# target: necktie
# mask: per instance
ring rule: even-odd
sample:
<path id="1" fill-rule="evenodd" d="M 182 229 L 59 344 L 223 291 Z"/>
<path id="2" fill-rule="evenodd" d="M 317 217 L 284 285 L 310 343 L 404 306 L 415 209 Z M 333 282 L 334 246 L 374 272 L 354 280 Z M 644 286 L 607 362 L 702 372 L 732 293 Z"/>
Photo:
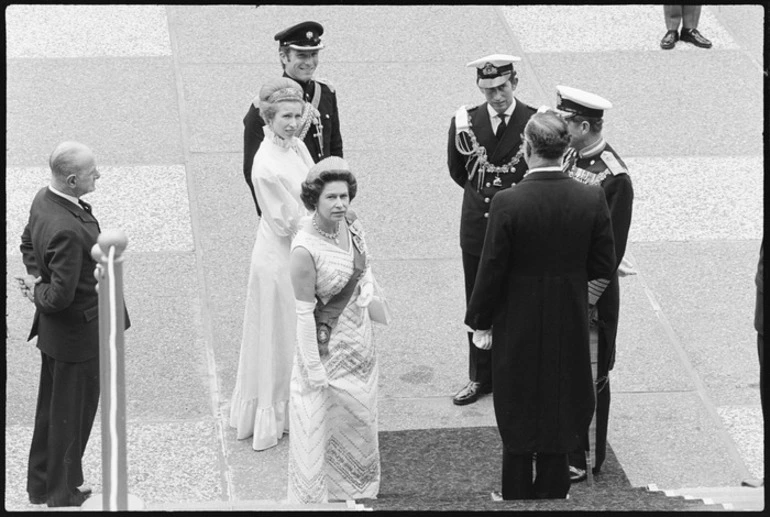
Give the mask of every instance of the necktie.
<path id="1" fill-rule="evenodd" d="M 92 213 L 92 209 L 91 205 L 81 200 L 78 200 L 78 202 L 85 211 L 90 214 Z"/>
<path id="2" fill-rule="evenodd" d="M 502 139 L 502 136 L 506 128 L 506 125 L 505 120 L 506 114 L 502 113 L 504 114 L 499 114 L 497 115 L 501 120 L 500 124 L 499 124 L 497 129 L 495 135 L 498 140 L 498 141 Z"/>

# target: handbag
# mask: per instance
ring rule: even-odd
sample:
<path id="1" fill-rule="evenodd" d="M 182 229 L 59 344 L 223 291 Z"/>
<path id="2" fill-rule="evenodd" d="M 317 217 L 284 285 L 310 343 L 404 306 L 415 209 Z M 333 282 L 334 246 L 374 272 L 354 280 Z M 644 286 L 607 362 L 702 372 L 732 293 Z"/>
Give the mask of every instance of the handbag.
<path id="1" fill-rule="evenodd" d="M 370 319 L 374 322 L 384 325 L 388 325 L 392 319 L 390 307 L 386 297 L 384 291 L 378 283 L 375 277 L 372 274 L 373 292 L 373 296 L 368 308 Z"/>

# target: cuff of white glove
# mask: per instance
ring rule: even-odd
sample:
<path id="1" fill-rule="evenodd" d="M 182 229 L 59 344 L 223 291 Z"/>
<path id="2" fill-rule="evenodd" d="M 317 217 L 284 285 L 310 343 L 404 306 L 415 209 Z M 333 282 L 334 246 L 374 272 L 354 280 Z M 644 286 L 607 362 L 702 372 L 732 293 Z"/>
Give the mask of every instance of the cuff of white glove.
<path id="1" fill-rule="evenodd" d="M 297 326 L 297 353 L 301 354 L 302 360 L 307 369 L 309 383 L 314 387 L 323 387 L 329 384 L 326 372 L 321 362 L 318 347 L 314 314 L 315 303 L 299 300 L 295 300 L 296 304 Z"/>

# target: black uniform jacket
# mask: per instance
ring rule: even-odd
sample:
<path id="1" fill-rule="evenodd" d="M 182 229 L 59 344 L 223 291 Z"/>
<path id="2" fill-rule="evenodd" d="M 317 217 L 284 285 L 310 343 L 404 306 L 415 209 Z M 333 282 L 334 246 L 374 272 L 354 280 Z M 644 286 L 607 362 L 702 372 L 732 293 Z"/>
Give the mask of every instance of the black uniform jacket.
<path id="1" fill-rule="evenodd" d="M 506 450 L 515 454 L 534 452 L 565 453 L 575 448 L 591 420 L 595 403 L 589 353 L 587 281 L 612 274 L 615 263 L 611 223 L 605 198 L 600 188 L 582 185 L 559 170 L 530 173 L 516 186 L 497 195 L 493 202 L 479 269 L 464 323 L 475 329 L 493 328 L 492 375 L 496 419 Z"/>
<path id="2" fill-rule="evenodd" d="M 41 283 L 36 285 L 34 295 L 36 310 L 29 340 L 38 335 L 37 346 L 41 351 L 59 361 L 72 362 L 82 362 L 98 356 L 99 339 L 97 282 L 94 276 L 95 262 L 91 255 L 91 249 L 96 242 L 100 231 L 97 220 L 89 213 L 45 187 L 36 194 L 31 207 L 29 221 L 23 232 L 21 246 L 22 258 L 28 274 L 42 277 Z M 130 324 L 127 313 L 125 319 L 127 329 Z"/>
<path id="3" fill-rule="evenodd" d="M 315 93 L 315 88 L 321 88 L 321 96 L 318 107 L 321 116 L 322 124 L 323 147 L 320 146 L 316 135 L 315 125 L 311 126 L 306 135 L 304 141 L 315 163 L 326 157 L 333 156 L 343 157 L 343 147 L 340 129 L 336 92 L 328 84 L 312 80 L 305 83 L 300 83 L 303 88 L 305 100 L 311 102 Z M 244 119 L 244 148 L 243 171 L 245 179 L 250 188 L 259 216 L 261 214 L 251 177 L 251 173 L 254 157 L 264 137 L 263 127 L 265 123 L 260 114 L 258 108 L 252 104 Z M 284 73 L 284 78 L 289 76 Z"/>
<path id="4" fill-rule="evenodd" d="M 499 175 L 501 186 L 494 186 L 495 173 L 487 174 L 479 181 L 480 169 L 471 181 L 467 178 L 476 159 L 474 155 L 466 156 L 458 151 L 455 142 L 455 120 L 453 116 L 449 129 L 448 148 L 448 166 L 451 178 L 460 186 L 464 188 L 460 230 L 460 243 L 462 251 L 475 256 L 480 256 L 487 224 L 489 208 L 492 200 L 497 193 L 509 188 L 522 179 L 527 169 L 526 161 L 520 156 L 513 172 Z M 506 165 L 519 153 L 522 142 L 520 137 L 527 122 L 536 110 L 517 99 L 515 107 L 500 143 L 493 133 L 486 102 L 468 110 L 471 126 L 480 146 L 486 148 L 488 161 L 493 165 Z"/>
<path id="5" fill-rule="evenodd" d="M 605 194 L 612 222 L 615 249 L 616 263 L 612 275 L 606 278 L 610 279 L 610 283 L 597 302 L 598 319 L 600 320 L 599 339 L 598 377 L 605 377 L 614 366 L 620 301 L 619 286 L 617 270 L 625 254 L 632 215 L 634 193 L 631 179 L 627 171 L 626 165 L 610 145 L 606 144 L 581 157 L 576 156 L 574 150 L 570 150 L 565 158 L 571 165 L 573 172 L 577 171 L 579 176 L 589 173 L 595 175 Z M 610 153 L 614 159 L 609 158 L 603 153 Z M 606 159 L 612 160 L 609 167 Z"/>

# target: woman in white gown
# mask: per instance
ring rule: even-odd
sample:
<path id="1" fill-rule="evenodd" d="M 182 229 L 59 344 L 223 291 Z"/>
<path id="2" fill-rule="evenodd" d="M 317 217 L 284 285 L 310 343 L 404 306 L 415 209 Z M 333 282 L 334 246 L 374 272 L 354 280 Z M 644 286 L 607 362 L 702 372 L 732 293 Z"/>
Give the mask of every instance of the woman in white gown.
<path id="1" fill-rule="evenodd" d="M 267 83 L 259 90 L 260 110 L 267 123 L 264 129 L 265 137 L 256 153 L 252 169 L 252 178 L 262 215 L 258 225 L 251 259 L 238 370 L 230 408 L 230 425 L 237 429 L 237 439 L 252 437 L 252 449 L 263 450 L 275 446 L 289 425 L 288 415 L 289 385 L 295 342 L 296 317 L 293 293 L 288 267 L 291 240 L 296 233 L 300 219 L 307 214 L 300 199 L 301 186 L 313 161 L 300 135 L 305 126 L 303 117 L 307 113 L 300 85 L 288 78 L 278 78 Z"/>
<path id="2" fill-rule="evenodd" d="M 377 497 L 380 481 L 380 464 L 377 429 L 377 393 L 378 371 L 370 318 L 367 307 L 372 298 L 373 286 L 361 224 L 347 208 L 356 194 L 357 184 L 345 161 L 337 157 L 328 157 L 314 166 L 302 186 L 302 199 L 308 209 L 314 211 L 312 218 L 306 218 L 292 244 L 291 261 L 291 277 L 296 299 L 297 321 L 297 349 L 291 380 L 290 418 L 292 431 L 289 439 L 288 498 L 290 502 L 309 503 Z"/>

